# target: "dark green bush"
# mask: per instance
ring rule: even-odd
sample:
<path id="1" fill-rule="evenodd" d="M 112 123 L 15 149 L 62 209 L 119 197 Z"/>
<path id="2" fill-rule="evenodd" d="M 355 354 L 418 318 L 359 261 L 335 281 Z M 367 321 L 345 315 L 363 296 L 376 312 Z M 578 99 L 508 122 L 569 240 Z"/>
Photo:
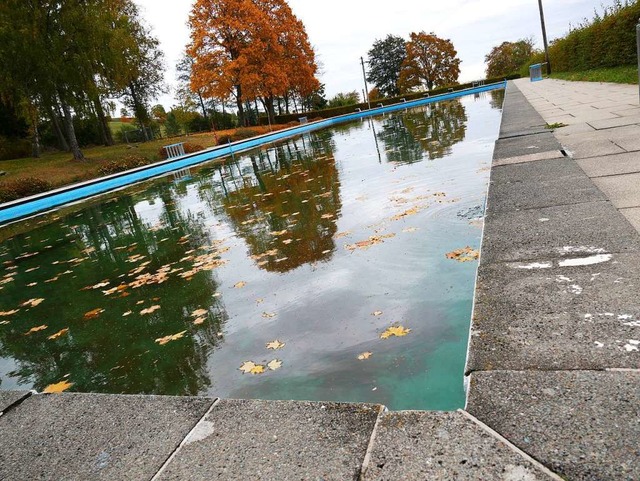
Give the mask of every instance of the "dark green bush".
<path id="1" fill-rule="evenodd" d="M 120 159 L 107 162 L 98 169 L 101 176 L 109 175 L 146 165 L 150 162 L 146 158 L 136 155 L 129 155 Z"/>
<path id="2" fill-rule="evenodd" d="M 32 154 L 32 147 L 30 139 L 6 139 L 0 136 L 0 160 L 6 160 L 30 157 Z"/>
<path id="3" fill-rule="evenodd" d="M 0 203 L 7 202 L 21 198 L 37 194 L 51 190 L 52 186 L 48 181 L 34 177 L 28 177 L 0 183 Z"/>

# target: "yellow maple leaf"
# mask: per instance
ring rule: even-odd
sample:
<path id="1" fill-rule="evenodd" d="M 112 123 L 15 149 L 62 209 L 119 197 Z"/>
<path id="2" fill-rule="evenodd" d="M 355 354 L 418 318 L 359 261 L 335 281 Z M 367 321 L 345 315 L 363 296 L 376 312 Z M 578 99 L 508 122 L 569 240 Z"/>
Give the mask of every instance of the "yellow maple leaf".
<path id="1" fill-rule="evenodd" d="M 13 309 L 15 310 L 5 311 L 0 312 L 0 317 L 9 316 L 14 314 L 20 311 L 18 310 L 20 309 Z"/>
<path id="2" fill-rule="evenodd" d="M 476 260 L 479 258 L 479 251 L 467 246 L 467 247 L 455 250 L 446 254 L 446 258 L 451 260 L 455 260 L 459 262 L 468 262 Z"/>
<path id="3" fill-rule="evenodd" d="M 172 341 L 174 341 L 182 338 L 187 331 L 185 331 L 187 330 L 183 331 L 173 335 L 169 335 L 161 338 L 156 339 L 155 342 L 161 345 L 164 345 Z"/>
<path id="4" fill-rule="evenodd" d="M 161 308 L 162 307 L 158 305 L 154 305 L 140 311 L 141 316 L 142 315 L 150 314 Z"/>
<path id="5" fill-rule="evenodd" d="M 380 338 L 383 339 L 388 339 L 388 338 L 393 336 L 400 337 L 406 336 L 411 330 L 412 329 L 408 329 L 401 326 L 393 326 L 388 328 L 385 332 L 381 334 Z"/>
<path id="6" fill-rule="evenodd" d="M 283 348 L 286 344 L 276 339 L 276 340 L 270 342 L 266 344 L 266 348 L 272 350 L 278 350 Z"/>
<path id="7" fill-rule="evenodd" d="M 192 317 L 194 317 L 198 318 L 208 314 L 208 311 L 204 309 L 200 309 L 193 311 L 191 314 Z"/>
<path id="8" fill-rule="evenodd" d="M 246 282 L 242 281 L 240 281 L 234 285 L 234 289 L 235 288 L 239 289 L 244 287 L 245 285 L 246 287 Z"/>
<path id="9" fill-rule="evenodd" d="M 69 328 L 64 328 L 52 335 L 46 339 L 53 340 L 58 338 L 61 337 L 69 332 Z"/>
<path id="10" fill-rule="evenodd" d="M 276 315 L 275 313 L 263 312 L 262 315 L 263 318 L 267 318 L 267 319 L 275 317 Z"/>
<path id="11" fill-rule="evenodd" d="M 277 370 L 281 368 L 283 363 L 281 360 L 275 359 L 271 361 L 267 364 L 267 366 L 268 368 L 273 371 Z"/>
<path id="12" fill-rule="evenodd" d="M 25 335 L 29 335 L 33 333 L 41 331 L 46 329 L 49 327 L 46 325 L 40 325 L 42 326 L 38 326 L 31 328 L 27 333 L 26 331 Z"/>
<path id="13" fill-rule="evenodd" d="M 87 312 L 83 315 L 85 320 L 92 319 L 98 317 L 103 311 L 104 313 L 104 309 L 100 308 L 97 308 Z"/>
<path id="14" fill-rule="evenodd" d="M 207 319 L 208 318 L 202 317 L 195 319 L 193 322 L 194 325 L 200 325 L 204 323 Z"/>
<path id="15" fill-rule="evenodd" d="M 44 301 L 44 299 L 40 298 L 36 298 L 38 299 L 30 299 L 26 301 L 21 304 L 21 307 L 35 307 Z"/>
<path id="16" fill-rule="evenodd" d="M 369 359 L 372 355 L 372 353 L 370 352 L 364 352 L 364 353 L 359 354 L 357 358 L 360 360 L 365 360 Z"/>
<path id="17" fill-rule="evenodd" d="M 51 394 L 52 393 L 60 393 L 68 389 L 75 384 L 63 380 L 57 383 L 51 384 L 46 387 L 43 391 L 43 393 Z"/>
<path id="18" fill-rule="evenodd" d="M 251 361 L 246 361 L 238 368 L 245 374 L 261 374 L 265 372 L 265 366 L 256 364 Z"/>

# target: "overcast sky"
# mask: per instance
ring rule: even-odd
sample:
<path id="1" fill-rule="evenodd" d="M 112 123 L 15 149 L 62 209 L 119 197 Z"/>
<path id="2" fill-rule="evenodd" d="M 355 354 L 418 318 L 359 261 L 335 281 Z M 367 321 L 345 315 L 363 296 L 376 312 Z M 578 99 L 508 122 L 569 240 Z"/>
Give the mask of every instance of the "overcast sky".
<path id="1" fill-rule="evenodd" d="M 505 41 L 513 41 L 530 36 L 542 48 L 542 40 L 538 4 L 537 0 L 394 0 L 385 2 L 357 0 L 288 0 L 292 10 L 303 22 L 322 68 L 320 80 L 325 83 L 327 96 L 331 97 L 337 93 L 363 89 L 362 73 L 359 61 L 361 55 L 365 58 L 374 41 L 392 34 L 407 38 L 411 32 L 427 31 L 451 40 L 462 62 L 460 82 L 484 78 L 484 57 L 493 47 Z M 166 80 L 169 85 L 175 85 L 175 65 L 189 40 L 189 32 L 186 24 L 193 0 L 135 0 L 142 8 L 142 14 L 160 41 L 165 54 L 167 67 Z M 613 0 L 543 0 L 549 40 L 560 37 L 586 17 L 591 18 L 595 9 L 601 10 L 601 4 L 610 5 Z M 174 103 L 171 93 L 158 100 L 168 108 Z"/>

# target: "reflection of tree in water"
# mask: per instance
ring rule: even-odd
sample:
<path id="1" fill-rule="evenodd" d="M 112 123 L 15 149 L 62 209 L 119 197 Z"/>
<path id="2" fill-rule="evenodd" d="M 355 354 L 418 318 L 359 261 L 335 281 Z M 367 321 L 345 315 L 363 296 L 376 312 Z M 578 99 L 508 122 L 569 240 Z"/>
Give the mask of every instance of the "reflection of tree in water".
<path id="1" fill-rule="evenodd" d="M 224 307 L 215 294 L 218 285 L 209 271 L 196 272 L 188 282 L 178 276 L 193 264 L 188 258 L 199 253 L 198 248 L 211 243 L 200 224 L 193 219 L 186 219 L 174 205 L 174 185 L 157 182 L 145 196 L 161 206 L 160 222 L 153 226 L 141 219 L 132 197 L 128 194 L 101 206 L 92 206 L 57 223 L 31 231 L 28 236 L 20 235 L 5 243 L 6 250 L 0 258 L 15 274 L 15 279 L 3 286 L 0 311 L 13 310 L 28 298 L 44 298 L 43 303 L 32 309 L 23 308 L 0 327 L 0 356 L 14 358 L 17 368 L 11 375 L 39 390 L 68 376 L 75 391 L 193 395 L 203 392 L 211 385 L 206 366 L 209 354 L 221 341 L 218 335 L 227 318 Z M 134 281 L 139 274 L 156 273 L 165 266 L 179 270 L 168 276 L 166 282 L 130 287 L 106 295 L 102 292 Z M 154 340 L 187 330 L 183 339 L 161 346 Z M 196 326 L 191 313 L 197 309 L 207 309 L 206 321 Z M 45 331 L 24 335 L 30 327 L 48 325 Z M 140 310 L 159 304 L 160 310 L 141 316 Z M 87 319 L 85 313 L 95 309 L 105 309 L 100 315 Z M 46 338 L 66 327 L 70 331 L 56 339 Z M 39 254 L 28 258 L 18 259 L 26 251 Z M 89 287 L 107 283 L 98 288 Z"/>
<path id="2" fill-rule="evenodd" d="M 505 95 L 505 89 L 499 89 L 497 90 L 493 90 L 489 91 L 490 97 L 490 104 L 493 109 L 501 110 L 503 106 Z"/>
<path id="3" fill-rule="evenodd" d="M 390 162 L 405 163 L 412 163 L 419 162 L 425 159 L 425 153 L 429 160 L 441 158 L 451 153 L 451 147 L 465 138 L 467 117 L 464 105 L 458 99 L 448 101 L 433 103 L 385 118 L 382 123 L 382 130 L 377 136 L 384 142 L 387 158 Z"/>
<path id="4" fill-rule="evenodd" d="M 223 203 L 226 212 L 236 231 L 249 245 L 251 254 L 259 266 L 269 271 L 286 272 L 302 265 L 328 259 L 335 248 L 333 237 L 337 230 L 336 221 L 341 209 L 339 176 L 333 156 L 331 133 L 326 131 L 282 143 L 270 150 L 251 155 L 247 170 L 250 175 L 243 175 L 241 179 L 233 178 L 233 169 L 227 170 L 227 185 L 234 185 L 233 190 L 228 187 Z"/>

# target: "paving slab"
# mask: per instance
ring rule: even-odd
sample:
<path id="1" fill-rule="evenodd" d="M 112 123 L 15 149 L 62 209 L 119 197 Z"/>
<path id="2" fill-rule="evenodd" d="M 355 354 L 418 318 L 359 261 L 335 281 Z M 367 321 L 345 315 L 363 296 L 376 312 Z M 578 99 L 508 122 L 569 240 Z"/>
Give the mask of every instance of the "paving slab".
<path id="1" fill-rule="evenodd" d="M 640 250 L 640 237 L 637 232 L 614 206 L 609 201 L 602 201 L 509 212 L 496 212 L 488 211 L 485 223 L 482 253 L 482 262 L 531 260 L 541 262 L 572 254 L 563 252 L 563 247 L 591 247 L 601 249 L 609 253 L 628 253 Z"/>
<path id="2" fill-rule="evenodd" d="M 359 477 L 371 435 L 382 407 L 376 405 L 302 402 L 221 400 L 198 426 L 158 478 L 162 480 L 208 480 L 213 479 L 242 480 L 355 480 Z"/>
<path id="3" fill-rule="evenodd" d="M 569 152 L 573 158 L 578 159 L 593 157 L 598 157 L 627 152 L 626 150 L 612 141 L 607 139 L 603 141 L 598 139 L 590 139 L 578 140 L 572 139 L 573 135 L 562 137 L 562 144 L 565 150 Z"/>
<path id="4" fill-rule="evenodd" d="M 363 481 L 450 480 L 462 481 L 489 480 L 520 480 L 533 481 L 558 479 L 541 470 L 529 460 L 517 453 L 499 438 L 491 434 L 460 412 L 445 413 L 429 412 L 393 412 L 384 414 L 379 423 L 371 456 Z"/>
<path id="5" fill-rule="evenodd" d="M 2 413 L 13 404 L 30 395 L 30 391 L 0 391 L 0 413 Z"/>
<path id="6" fill-rule="evenodd" d="M 21 481 L 31 479 L 100 480 L 133 479 L 151 479 L 215 400 L 205 398 L 101 395 L 95 394 L 32 395 L 15 409 L 0 417 L 0 479 Z"/>
<path id="7" fill-rule="evenodd" d="M 633 173 L 631 174 L 602 177 L 593 179 L 594 183 L 598 186 L 617 208 L 640 207 L 640 173 Z"/>
<path id="8" fill-rule="evenodd" d="M 631 208 L 621 209 L 620 211 L 640 234 L 640 207 L 635 208 Z"/>
<path id="9" fill-rule="evenodd" d="M 515 372 L 511 371 L 475 372 L 471 377 L 467 410 L 528 454 L 558 474 L 570 480 L 609 480 L 630 481 L 640 479 L 640 389 L 640 372 L 548 371 Z"/>
<path id="10" fill-rule="evenodd" d="M 494 167 L 491 176 L 491 182 L 489 192 L 488 211 L 492 212 L 509 211 L 606 200 L 605 196 L 594 184 L 573 159 L 562 158 Z"/>
<path id="11" fill-rule="evenodd" d="M 546 123 L 541 116 L 518 89 L 509 88 L 504 99 L 502 120 L 500 130 L 500 137 L 508 137 L 516 134 L 519 135 L 526 133 L 538 132 L 544 129 Z"/>
<path id="12" fill-rule="evenodd" d="M 550 151 L 558 151 L 562 149 L 561 145 L 555 138 L 551 132 L 549 131 L 528 135 L 524 135 L 512 137 L 501 137 L 495 144 L 494 155 L 494 159 L 501 159 Z"/>
<path id="13" fill-rule="evenodd" d="M 577 164 L 582 168 L 589 177 L 598 177 L 634 173 L 640 172 L 640 155 L 637 153 L 625 153 L 600 157 L 594 157 L 586 159 L 582 159 L 576 160 Z"/>
<path id="14" fill-rule="evenodd" d="M 541 370 L 578 369 L 595 370 L 611 368 L 640 368 L 640 306 L 637 295 L 640 284 L 640 253 L 606 255 L 591 249 L 574 249 L 571 257 L 550 261 L 482 264 L 479 268 L 467 370 Z M 582 265 L 565 265 L 580 264 L 576 259 L 583 259 Z"/>
<path id="15" fill-rule="evenodd" d="M 590 126 L 597 130 L 608 129 L 618 127 L 631 125 L 636 124 L 640 124 L 640 115 L 632 115 L 634 116 L 615 117 L 610 119 L 604 120 L 599 120 L 587 122 Z"/>
<path id="16" fill-rule="evenodd" d="M 544 152 L 529 154 L 513 157 L 502 159 L 494 159 L 492 165 L 494 167 L 504 165 L 508 165 L 532 162 L 543 160 L 550 160 L 564 158 L 564 155 L 559 151 L 547 151 L 549 152 Z"/>

